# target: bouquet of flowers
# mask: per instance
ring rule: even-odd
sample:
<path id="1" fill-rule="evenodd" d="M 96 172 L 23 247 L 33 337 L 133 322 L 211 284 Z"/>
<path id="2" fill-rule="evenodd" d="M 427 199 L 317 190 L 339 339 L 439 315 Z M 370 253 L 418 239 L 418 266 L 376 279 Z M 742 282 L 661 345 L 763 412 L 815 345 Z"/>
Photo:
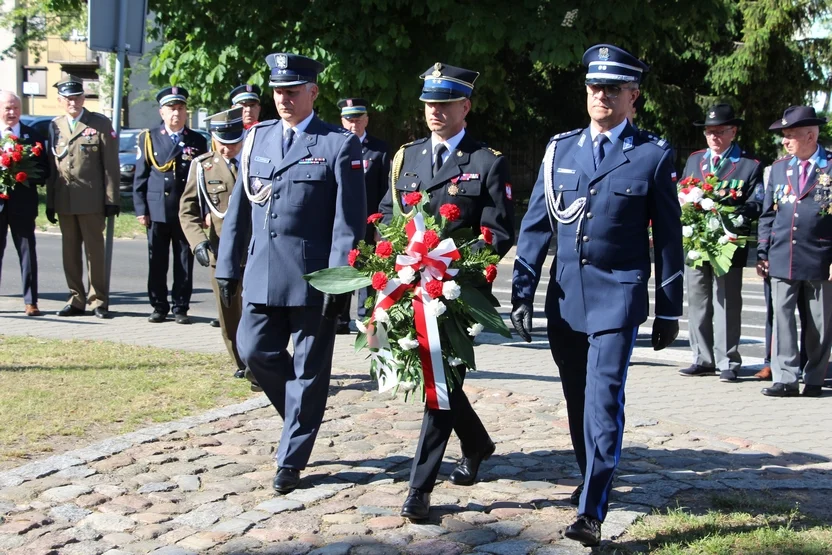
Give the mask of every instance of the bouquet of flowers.
<path id="1" fill-rule="evenodd" d="M 415 209 L 404 215 L 395 203 L 391 225 L 381 224 L 382 214 L 369 215 L 368 223 L 376 226 L 381 240 L 374 246 L 363 241 L 348 255 L 349 266 L 324 269 L 304 277 L 317 289 L 330 294 L 339 294 L 370 286 L 375 293 L 368 298 L 365 306 L 372 311 L 370 318 L 356 322 L 359 332 L 355 345 L 356 351 L 366 347 L 370 350 L 371 374 L 379 383 L 379 391 L 403 389 L 406 398 L 410 392 L 419 389 L 429 408 L 449 410 L 448 393 L 460 380 L 458 367 L 463 366 L 475 371 L 473 342 L 477 335 L 486 329 L 511 338 L 510 332 L 495 308 L 498 303 L 485 289 L 496 277 L 499 257 L 491 247 L 493 236 L 490 229 L 482 227 L 477 237 L 471 229 L 459 229 L 450 234 L 448 224 L 460 218 L 460 208 L 451 204 L 441 205 L 438 218 L 424 211 L 429 198 L 418 191 L 404 195 L 404 202 Z"/>
<path id="2" fill-rule="evenodd" d="M 678 184 L 678 197 L 681 207 L 683 246 L 687 264 L 696 269 L 706 262 L 710 263 L 716 276 L 723 276 L 731 269 L 731 260 L 737 249 L 745 245 L 747 238 L 732 231 L 744 224 L 742 215 L 734 214 L 735 207 L 722 204 L 719 201 L 729 196 L 735 200 L 742 195 L 741 189 L 732 186 L 722 187 L 716 175 L 707 173 L 703 182 L 691 176 L 684 179 Z"/>
<path id="3" fill-rule="evenodd" d="M 17 136 L 10 134 L 0 138 L 0 200 L 5 200 L 9 198 L 9 192 L 19 184 L 25 184 L 29 178 L 37 177 L 39 173 L 34 159 L 43 153 L 43 147 L 39 142 L 32 146 L 22 144 Z"/>

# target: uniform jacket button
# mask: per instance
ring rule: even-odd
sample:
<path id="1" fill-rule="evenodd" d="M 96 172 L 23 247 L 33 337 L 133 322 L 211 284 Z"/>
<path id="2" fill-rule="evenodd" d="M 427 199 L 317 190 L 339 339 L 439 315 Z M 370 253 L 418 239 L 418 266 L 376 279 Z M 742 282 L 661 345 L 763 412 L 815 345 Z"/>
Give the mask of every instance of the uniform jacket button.
<path id="1" fill-rule="evenodd" d="M 796 244 L 798 242 L 796 240 L 792 240 L 792 244 Z"/>
<path id="2" fill-rule="evenodd" d="M 593 214 L 591 212 L 587 212 L 586 214 L 586 218 L 588 219 L 592 219 L 593 218 Z"/>
<path id="3" fill-rule="evenodd" d="M 589 236 L 583 236 L 582 239 L 583 242 L 589 242 L 590 238 Z"/>
<path id="4" fill-rule="evenodd" d="M 563 185 L 561 183 L 559 186 L 559 189 L 563 189 Z"/>
<path id="5" fill-rule="evenodd" d="M 166 195 L 164 196 L 169 196 L 170 193 L 166 191 L 164 194 Z"/>
<path id="6" fill-rule="evenodd" d="M 793 227 L 792 229 L 793 231 L 797 231 L 797 227 Z"/>
<path id="7" fill-rule="evenodd" d="M 591 195 L 597 195 L 597 190 L 593 188 L 594 189 L 590 189 L 590 191 L 589 191 Z"/>
<path id="8" fill-rule="evenodd" d="M 270 231 L 270 235 L 273 239 L 274 238 L 277 236 L 276 232 L 272 231 L 271 233 Z"/>
<path id="9" fill-rule="evenodd" d="M 277 214 L 273 213 L 272 212 L 271 217 L 272 219 L 276 219 L 277 218 Z"/>
<path id="10" fill-rule="evenodd" d="M 307 173 L 306 176 L 306 178 L 311 178 L 311 175 Z"/>
<path id="11" fill-rule="evenodd" d="M 631 193 L 631 189 L 629 188 L 627 188 L 626 191 L 626 193 L 629 193 L 627 194 Z"/>
<path id="12" fill-rule="evenodd" d="M 584 258 L 584 259 L 581 260 L 581 264 L 584 265 L 588 265 L 590 264 L 589 260 Z"/>
<path id="13" fill-rule="evenodd" d="M 282 180 L 282 176 L 278 176 L 276 179 L 277 181 L 281 181 Z"/>

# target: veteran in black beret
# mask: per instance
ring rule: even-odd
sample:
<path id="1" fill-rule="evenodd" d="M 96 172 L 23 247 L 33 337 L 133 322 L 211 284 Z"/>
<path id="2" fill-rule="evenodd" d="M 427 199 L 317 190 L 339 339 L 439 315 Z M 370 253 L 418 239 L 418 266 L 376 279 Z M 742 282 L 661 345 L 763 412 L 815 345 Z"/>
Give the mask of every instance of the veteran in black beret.
<path id="1" fill-rule="evenodd" d="M 555 264 L 551 269 L 545 307 L 550 348 L 559 372 L 567 407 L 571 439 L 583 481 L 570 498 L 578 507 L 578 519 L 565 530 L 565 536 L 588 546 L 599 545 L 614 475 L 621 453 L 624 428 L 624 392 L 628 367 L 640 324 L 647 320 L 649 303 L 648 284 L 652 269 L 647 225 L 652 220 L 656 291 L 652 343 L 654 350 L 665 349 L 676 337 L 683 304 L 683 262 L 680 212 L 675 183 L 674 152 L 666 140 L 633 127 L 626 118 L 640 94 L 639 85 L 648 66 L 627 51 L 613 45 L 601 44 L 589 48 L 582 58 L 587 70 L 585 81 L 589 126 L 553 136 L 548 145 L 519 235 L 512 287 L 512 323 L 520 336 L 531 341 L 533 302 L 553 233 L 557 237 Z"/>
<path id="2" fill-rule="evenodd" d="M 748 256 L 748 246 L 736 249 L 730 269 L 726 275 L 717 276 L 710 263 L 706 262 L 696 268 L 689 266 L 685 268 L 687 288 L 690 344 L 694 360 L 690 367 L 679 370 L 681 376 L 713 376 L 716 370 L 721 382 L 736 382 L 742 363 L 739 347 L 741 333 L 743 269 Z M 692 124 L 702 128 L 708 148 L 691 153 L 682 174 L 683 179 L 690 177 L 704 182 L 709 173 L 715 175 L 719 182 L 714 191 L 721 197 L 720 204 L 736 207 L 734 214 L 742 219 L 739 225 L 724 221 L 729 232 L 739 235 L 749 235 L 752 225 L 760 216 L 764 191 L 762 184 L 762 167 L 759 161 L 747 153 L 735 140 L 743 120 L 737 117 L 731 104 L 719 103 L 707 109 L 705 119 Z"/>
<path id="3" fill-rule="evenodd" d="M 430 199 L 426 209 L 433 214 L 438 214 L 441 205 L 448 203 L 458 206 L 461 212 L 460 219 L 450 224 L 450 229 L 469 228 L 477 236 L 483 226 L 491 230 L 494 236 L 493 247 L 503 257 L 514 243 L 514 208 L 511 196 L 508 161 L 501 153 L 474 139 L 466 128 L 465 119 L 471 108 L 471 98 L 478 72 L 437 62 L 421 75 L 423 83 L 420 99 L 424 104 L 425 120 L 431 135 L 402 146 L 395 155 L 392 165 L 390 186 L 380 206 L 385 222 L 391 221 L 394 202 L 406 213 L 412 208 L 403 204 L 404 194 L 416 191 L 426 192 Z M 462 382 L 454 385 L 448 395 L 450 410 L 425 409 L 421 433 L 412 467 L 409 492 L 400 514 L 416 521 L 429 517 L 430 499 L 452 429 L 460 440 L 463 457 L 449 476 L 452 484 L 468 486 L 475 482 L 480 464 L 495 452 L 495 445 L 464 393 Z M 460 378 L 464 381 L 466 368 L 458 366 Z"/>
<path id="4" fill-rule="evenodd" d="M 169 312 L 173 312 L 177 324 L 190 324 L 189 311 L 192 288 L 193 255 L 179 219 L 180 200 L 184 190 L 192 160 L 208 151 L 206 139 L 186 126 L 188 92 L 184 87 L 172 86 L 161 89 L 157 94 L 162 125 L 142 131 L 138 137 L 136 169 L 134 177 L 133 192 L 135 211 L 138 221 L 147 228 L 149 264 L 148 295 L 152 310 L 148 320 L 153 323 L 164 322 Z M 168 300 L 168 269 L 171 250 L 173 254 L 173 286 Z"/>
<path id="5" fill-rule="evenodd" d="M 362 98 L 345 98 L 338 101 L 342 126 L 359 138 L 362 148 L 362 163 L 364 175 L 367 210 L 367 215 L 378 213 L 379 205 L 387 190 L 390 165 L 390 150 L 388 144 L 382 140 L 371 135 L 366 131 L 369 124 L 369 102 Z M 372 291 L 371 287 L 357 291 L 357 317 L 362 320 L 367 316 L 367 310 L 364 305 L 368 296 Z M 337 333 L 342 334 L 350 333 L 349 323 L 350 319 L 350 305 L 348 304 L 340 317 Z M 369 244 L 375 244 L 375 227 L 368 224 L 364 239 Z"/>
<path id="6" fill-rule="evenodd" d="M 832 346 L 832 283 L 829 278 L 832 259 L 832 154 L 817 142 L 821 127 L 828 121 L 818 116 L 812 107 L 793 106 L 786 109 L 782 117 L 768 128 L 783 135 L 782 144 L 788 154 L 772 165 L 758 228 L 757 274 L 771 279 L 774 331 L 771 365 L 773 384 L 761 391 L 765 396 L 788 397 L 800 395 L 798 381 L 801 357 L 794 314 L 802 291 L 806 323 L 804 327 L 805 364 L 803 368 L 803 396 L 820 398 Z"/>
<path id="7" fill-rule="evenodd" d="M 246 84 L 242 84 L 232 90 L 229 96 L 230 103 L 234 107 L 242 107 L 242 121 L 245 131 L 260 121 L 261 105 L 260 99 L 261 91 L 257 85 Z"/>
<path id="8" fill-rule="evenodd" d="M 223 304 L 230 305 L 243 278 L 242 300 L 243 312 L 237 335 L 237 350 L 285 423 L 276 454 L 278 470 L 272 485 L 279 493 L 289 493 L 300 484 L 300 473 L 307 465 L 325 410 L 330 380 L 336 325 L 350 295 L 324 295 L 310 286 L 303 276 L 327 267 L 346 266 L 348 254 L 364 235 L 366 216 L 364 173 L 361 169 L 361 146 L 355 134 L 319 120 L 313 109 L 319 93 L 317 78 L 325 66 L 309 57 L 288 53 L 276 53 L 266 56 L 274 100 L 280 119 L 259 123 L 248 130 L 241 156 L 240 172 L 225 216 L 215 275 Z M 241 268 L 242 258 L 247 257 L 245 274 Z M 287 350 L 290 337 L 295 352 Z"/>

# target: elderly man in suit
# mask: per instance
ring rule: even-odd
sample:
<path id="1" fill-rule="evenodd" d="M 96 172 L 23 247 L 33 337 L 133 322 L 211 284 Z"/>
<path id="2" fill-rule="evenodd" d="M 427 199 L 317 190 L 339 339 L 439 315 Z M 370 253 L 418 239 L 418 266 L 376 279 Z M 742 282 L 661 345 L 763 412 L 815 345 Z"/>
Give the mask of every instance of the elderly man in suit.
<path id="1" fill-rule="evenodd" d="M 96 317 L 109 318 L 109 293 L 106 283 L 104 229 L 106 217 L 118 215 L 120 209 L 118 140 L 109 120 L 101 114 L 87 111 L 84 107 L 85 98 L 82 81 L 74 77 L 70 77 L 54 85 L 58 90 L 58 103 L 67 113 L 54 119 L 50 125 L 51 171 L 47 184 L 47 219 L 52 223 L 59 223 L 62 236 L 63 265 L 71 297 L 67 305 L 56 314 L 63 317 L 84 315 L 87 303 L 91 306 Z M 89 292 L 85 290 L 83 282 L 82 244 L 86 255 Z"/>
<path id="2" fill-rule="evenodd" d="M 742 363 L 739 348 L 741 329 L 742 297 L 742 274 L 748 254 L 748 246 L 738 249 L 734 254 L 731 267 L 727 274 L 718 277 L 708 262 L 697 268 L 686 267 L 690 343 L 694 359 L 693 365 L 678 372 L 683 376 L 711 376 L 718 370 L 720 382 L 735 382 Z M 731 231 L 741 235 L 749 235 L 752 223 L 759 217 L 762 210 L 762 168 L 759 161 L 748 155 L 735 141 L 738 128 L 744 121 L 735 116 L 733 108 L 727 104 L 717 104 L 708 109 L 705 120 L 693 123 L 702 128 L 709 148 L 691 153 L 683 172 L 683 177 L 692 177 L 704 182 L 709 173 L 715 175 L 719 182 L 714 191 L 721 196 L 720 204 L 735 207 L 735 214 L 743 218 L 743 223 Z"/>
<path id="3" fill-rule="evenodd" d="M 135 212 L 139 222 L 147 228 L 149 262 L 148 285 L 148 297 L 153 310 L 147 321 L 154 323 L 164 322 L 171 309 L 177 324 L 190 324 L 189 312 L 192 289 L 193 256 L 179 219 L 179 205 L 193 159 L 207 151 L 206 139 L 186 126 L 188 90 L 175 86 L 162 89 L 156 96 L 163 124 L 140 134 L 138 139 L 136 168 L 133 187 Z M 173 254 L 173 286 L 170 292 L 172 302 L 168 301 L 167 275 L 171 250 Z"/>
<path id="4" fill-rule="evenodd" d="M 832 254 L 832 154 L 818 144 L 819 128 L 827 123 L 810 107 L 792 106 L 768 129 L 783 133 L 782 142 L 788 155 L 776 161 L 772 166 L 758 229 L 757 271 L 761 277 L 770 277 L 773 305 L 772 385 L 762 390 L 763 395 L 775 397 L 799 396 L 798 376 L 802 367 L 795 313 L 802 292 L 805 323 L 802 335 L 805 349 L 804 382 L 803 396 L 820 398 L 832 346 L 832 284 L 830 277 Z"/>
<path id="5" fill-rule="evenodd" d="M 37 305 L 38 299 L 38 280 L 35 229 L 38 202 L 37 185 L 44 184 L 49 174 L 49 165 L 45 149 L 45 140 L 32 128 L 20 122 L 21 108 L 21 99 L 10 91 L 0 91 L 0 137 L 16 136 L 20 143 L 32 146 L 40 144 L 36 158 L 36 165 L 39 175 L 30 177 L 24 184 L 17 185 L 10 191 L 8 199 L 0 200 L 0 270 L 2 270 L 2 260 L 6 245 L 8 232 L 10 229 L 13 242 L 18 254 L 23 288 L 24 311 L 27 316 L 38 316 L 42 314 Z"/>
<path id="6" fill-rule="evenodd" d="M 280 119 L 263 122 L 249 129 L 242 152 L 240 172 L 224 222 L 215 276 L 223 303 L 229 305 L 240 284 L 242 258 L 248 256 L 243 281 L 243 312 L 237 336 L 239 354 L 285 422 L 276 456 L 278 468 L 272 487 L 280 493 L 289 493 L 300 484 L 300 472 L 306 467 L 323 418 L 328 393 L 337 319 L 350 295 L 323 295 L 303 280 L 303 275 L 328 267 L 346 265 L 348 253 L 365 234 L 366 208 L 360 142 L 354 134 L 320 121 L 312 110 L 318 93 L 317 77 L 324 65 L 312 59 L 295 54 L 275 53 L 265 58 L 271 70 L 270 82 Z M 286 350 L 291 336 L 295 353 Z"/>
<path id="7" fill-rule="evenodd" d="M 652 220 L 656 276 L 655 311 L 652 340 L 655 351 L 668 347 L 677 336 L 683 297 L 683 267 L 681 213 L 676 193 L 673 151 L 665 140 L 633 128 L 626 117 L 640 93 L 639 85 L 647 66 L 630 53 L 611 45 L 599 44 L 587 50 L 582 60 L 588 68 L 586 79 L 587 108 L 591 122 L 589 127 L 555 135 L 549 143 L 520 231 L 514 268 L 511 320 L 520 336 L 530 342 L 534 296 L 553 231 L 557 228 L 556 261 L 552 269 L 545 309 L 551 353 L 558 368 L 566 401 L 572 444 L 584 482 L 572 496 L 578 507 L 578 519 L 566 529 L 565 536 L 590 547 L 600 543 L 601 525 L 607 513 L 614 474 L 620 457 L 624 427 L 624 392 L 628 366 L 640 325 L 648 317 L 648 281 L 651 274 L 648 223 Z"/>

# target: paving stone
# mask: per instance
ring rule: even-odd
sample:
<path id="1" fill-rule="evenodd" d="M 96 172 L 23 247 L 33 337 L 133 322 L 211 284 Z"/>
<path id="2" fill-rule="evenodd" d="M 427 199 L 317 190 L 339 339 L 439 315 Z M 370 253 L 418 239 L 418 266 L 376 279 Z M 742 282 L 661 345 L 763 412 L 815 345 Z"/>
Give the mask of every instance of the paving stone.
<path id="1" fill-rule="evenodd" d="M 177 546 L 187 549 L 192 549 L 199 553 L 204 553 L 217 545 L 227 540 L 230 536 L 229 534 L 206 531 L 202 531 L 190 536 L 180 541 Z"/>
<path id="2" fill-rule="evenodd" d="M 477 546 L 474 551 L 496 555 L 527 555 L 533 552 L 540 545 L 535 542 L 520 540 L 510 540 Z"/>
<path id="3" fill-rule="evenodd" d="M 304 504 L 298 501 L 290 500 L 282 498 L 276 498 L 264 502 L 253 508 L 256 510 L 275 514 L 290 511 L 296 511 L 304 508 Z"/>
<path id="4" fill-rule="evenodd" d="M 154 555 L 198 555 L 199 552 L 188 549 L 182 547 L 174 546 L 165 546 L 151 552 Z"/>
<path id="5" fill-rule="evenodd" d="M 174 476 L 173 480 L 178 486 L 181 490 L 186 492 L 193 491 L 198 491 L 200 487 L 200 480 L 199 476 L 193 475 L 182 475 L 178 476 Z"/>
<path id="6" fill-rule="evenodd" d="M 249 537 L 265 543 L 284 542 L 289 540 L 294 536 L 291 532 L 284 530 L 272 528 L 253 528 L 247 532 L 246 537 Z"/>
<path id="7" fill-rule="evenodd" d="M 170 491 L 176 488 L 178 484 L 171 482 L 151 482 L 147 483 L 138 489 L 138 494 L 146 494 L 156 492 L 165 492 Z"/>
<path id="8" fill-rule="evenodd" d="M 61 555 L 100 555 L 111 548 L 111 544 L 101 541 L 83 541 L 85 542 L 72 543 L 65 546 L 61 549 Z"/>
<path id="9" fill-rule="evenodd" d="M 66 504 L 64 505 L 56 506 L 49 511 L 49 517 L 54 520 L 74 523 L 79 521 L 91 513 L 91 511 L 80 507 L 74 504 Z"/>
<path id="10" fill-rule="evenodd" d="M 221 545 L 218 549 L 218 553 L 221 555 L 243 555 L 249 553 L 251 553 L 262 546 L 262 542 L 253 538 L 247 537 L 241 537 L 239 538 L 233 538 Z"/>
<path id="11" fill-rule="evenodd" d="M 114 514 L 97 513 L 93 513 L 83 519 L 79 522 L 79 526 L 87 526 L 99 532 L 120 532 L 135 528 L 135 522 L 130 518 Z"/>
<path id="12" fill-rule="evenodd" d="M 409 555 L 458 555 L 464 552 L 464 548 L 460 544 L 442 539 L 433 539 L 414 543 L 408 546 L 406 553 Z"/>
<path id="13" fill-rule="evenodd" d="M 368 527 L 362 524 L 334 524 L 328 528 L 328 533 L 333 536 L 349 536 L 356 535 L 354 536 L 366 535 L 370 533 Z"/>
<path id="14" fill-rule="evenodd" d="M 444 539 L 451 542 L 455 542 L 472 546 L 476 546 L 491 543 L 497 539 L 497 533 L 489 529 L 475 529 L 466 531 L 450 533 L 443 538 Z"/>
<path id="15" fill-rule="evenodd" d="M 327 545 L 310 551 L 308 555 L 348 555 L 353 546 L 352 544 L 339 542 Z"/>
<path id="16" fill-rule="evenodd" d="M 484 525 L 491 530 L 502 536 L 513 537 L 519 535 L 525 526 L 524 523 L 512 521 L 499 521 Z"/>
<path id="17" fill-rule="evenodd" d="M 144 526 L 140 526 L 133 530 L 132 534 L 138 538 L 145 540 L 156 538 L 170 531 L 173 525 L 168 523 L 162 523 L 158 524 L 152 524 Z"/>
<path id="18" fill-rule="evenodd" d="M 255 523 L 268 519 L 272 514 L 272 513 L 264 511 L 255 510 L 251 510 L 240 514 L 237 518 L 249 521 Z"/>
<path id="19" fill-rule="evenodd" d="M 233 518 L 231 519 L 219 522 L 209 529 L 210 532 L 220 533 L 232 535 L 240 535 L 244 533 L 254 525 L 252 521 L 239 518 Z"/>
<path id="20" fill-rule="evenodd" d="M 156 524 L 170 520 L 172 517 L 172 515 L 155 512 L 145 512 L 141 513 L 136 513 L 129 516 L 138 523 L 143 524 Z"/>
<path id="21" fill-rule="evenodd" d="M 315 546 L 309 543 L 301 541 L 287 541 L 285 542 L 277 543 L 262 547 L 258 553 L 264 555 L 305 555 L 315 547 Z"/>
<path id="22" fill-rule="evenodd" d="M 46 490 L 41 494 L 41 498 L 48 502 L 64 503 L 73 500 L 78 497 L 92 492 L 92 487 L 81 485 L 67 485 Z"/>
<path id="23" fill-rule="evenodd" d="M 97 474 L 96 470 L 87 466 L 75 466 L 60 471 L 55 474 L 56 477 L 74 480 L 82 479 Z"/>
<path id="24" fill-rule="evenodd" d="M 101 538 L 102 541 L 111 545 L 119 547 L 132 543 L 136 541 L 136 537 L 131 534 L 122 532 L 117 532 L 115 533 L 107 534 Z"/>

